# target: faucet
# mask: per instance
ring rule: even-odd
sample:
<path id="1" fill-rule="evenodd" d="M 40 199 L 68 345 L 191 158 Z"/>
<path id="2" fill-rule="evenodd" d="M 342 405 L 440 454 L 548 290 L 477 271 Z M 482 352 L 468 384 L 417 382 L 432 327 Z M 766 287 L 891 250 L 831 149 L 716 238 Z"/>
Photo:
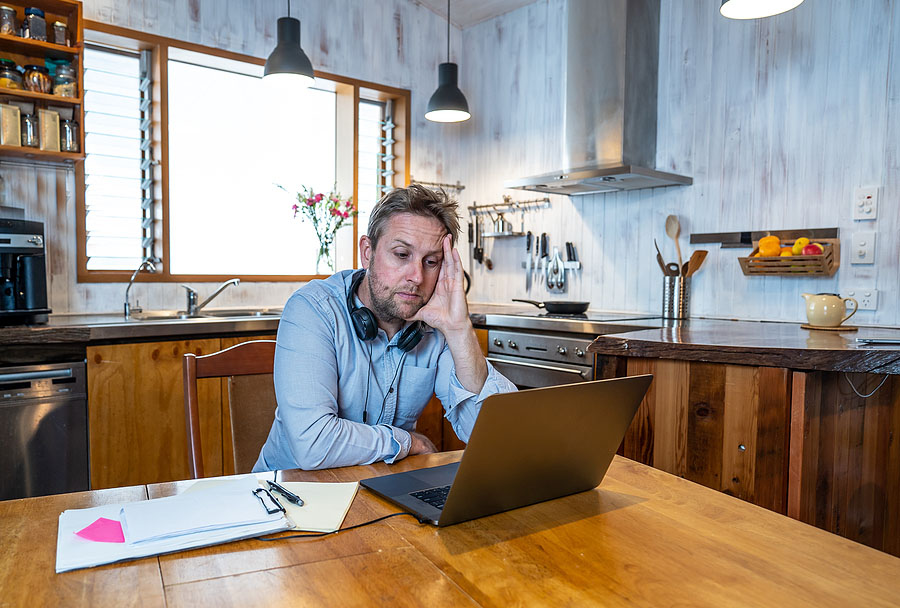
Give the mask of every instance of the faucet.
<path id="1" fill-rule="evenodd" d="M 221 284 L 208 298 L 198 305 L 197 303 L 198 297 L 198 293 L 187 285 L 182 284 L 182 287 L 186 289 L 186 312 L 188 316 L 196 315 L 200 310 L 206 306 L 226 288 L 231 285 L 237 285 L 241 282 L 239 278 L 233 278 Z"/>
<path id="2" fill-rule="evenodd" d="M 132 312 L 140 312 L 143 310 L 139 307 L 132 309 L 130 304 L 129 297 L 130 290 L 135 279 L 138 274 L 145 266 L 149 267 L 149 271 L 152 273 L 156 273 L 156 268 L 150 258 L 144 258 L 132 275 L 126 288 L 124 304 L 124 318 L 129 319 Z"/>

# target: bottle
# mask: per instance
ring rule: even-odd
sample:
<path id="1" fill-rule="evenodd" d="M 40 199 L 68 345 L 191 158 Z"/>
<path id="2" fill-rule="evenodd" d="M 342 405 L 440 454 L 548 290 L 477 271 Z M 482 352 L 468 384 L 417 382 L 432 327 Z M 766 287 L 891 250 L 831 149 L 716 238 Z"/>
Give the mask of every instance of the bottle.
<path id="1" fill-rule="evenodd" d="M 53 94 L 62 97 L 77 97 L 77 84 L 74 70 L 70 64 L 63 63 L 57 66 L 56 70 L 56 74 L 53 80 Z"/>
<path id="2" fill-rule="evenodd" d="M 7 6 L 0 6 L 0 34 L 14 35 L 18 35 L 18 32 L 16 22 L 16 11 L 14 8 Z"/>
<path id="3" fill-rule="evenodd" d="M 47 41 L 47 28 L 43 10 L 35 7 L 27 7 L 25 10 L 25 18 L 23 24 L 23 28 L 27 28 L 27 33 L 24 37 L 42 41 Z"/>
<path id="4" fill-rule="evenodd" d="M 60 150 L 66 152 L 79 152 L 78 148 L 79 144 L 78 139 L 78 123 L 68 119 L 63 119 L 60 124 Z"/>
<path id="5" fill-rule="evenodd" d="M 50 93 L 52 86 L 52 82 L 47 68 L 43 66 L 33 65 L 25 65 L 24 86 L 26 90 L 41 93 Z"/>
<path id="6" fill-rule="evenodd" d="M 32 114 L 23 114 L 21 118 L 21 130 L 22 146 L 31 147 L 38 147 L 39 143 L 38 137 L 38 122 L 36 117 Z"/>
<path id="7" fill-rule="evenodd" d="M 60 21 L 55 21 L 52 30 L 53 35 L 52 42 L 59 45 L 69 46 L 68 32 L 66 24 Z"/>
<path id="8" fill-rule="evenodd" d="M 21 73 L 17 69 L 17 67 L 14 61 L 7 59 L 0 59 L 0 87 L 19 90 L 23 89 L 23 82 Z"/>

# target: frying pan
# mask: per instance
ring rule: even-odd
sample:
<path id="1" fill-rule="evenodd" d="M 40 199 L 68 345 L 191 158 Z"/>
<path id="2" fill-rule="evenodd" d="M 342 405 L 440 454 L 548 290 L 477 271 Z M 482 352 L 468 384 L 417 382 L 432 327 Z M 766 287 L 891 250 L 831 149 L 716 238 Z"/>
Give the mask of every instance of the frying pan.
<path id="1" fill-rule="evenodd" d="M 514 299 L 511 301 L 528 303 L 540 308 L 544 308 L 548 313 L 555 314 L 582 314 L 588 309 L 590 302 L 568 301 L 549 301 L 543 302 L 525 299 Z"/>

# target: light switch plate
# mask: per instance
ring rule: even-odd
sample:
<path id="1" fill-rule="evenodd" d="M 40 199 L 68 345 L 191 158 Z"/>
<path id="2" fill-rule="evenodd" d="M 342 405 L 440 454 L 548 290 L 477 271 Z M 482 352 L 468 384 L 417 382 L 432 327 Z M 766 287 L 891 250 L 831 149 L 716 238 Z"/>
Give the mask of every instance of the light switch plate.
<path id="1" fill-rule="evenodd" d="M 854 288 L 854 289 L 846 291 L 846 297 L 854 298 L 858 302 L 859 310 L 877 310 L 877 299 L 878 293 L 876 289 L 864 288 Z"/>
<path id="2" fill-rule="evenodd" d="M 877 217 L 877 204 L 879 187 L 875 186 L 857 188 L 854 192 L 853 205 L 853 220 L 859 221 L 862 220 L 875 220 Z"/>
<path id="3" fill-rule="evenodd" d="M 875 249 L 876 233 L 873 231 L 864 231 L 860 232 L 855 232 L 852 236 L 852 241 L 850 255 L 850 264 L 873 264 L 875 257 Z"/>

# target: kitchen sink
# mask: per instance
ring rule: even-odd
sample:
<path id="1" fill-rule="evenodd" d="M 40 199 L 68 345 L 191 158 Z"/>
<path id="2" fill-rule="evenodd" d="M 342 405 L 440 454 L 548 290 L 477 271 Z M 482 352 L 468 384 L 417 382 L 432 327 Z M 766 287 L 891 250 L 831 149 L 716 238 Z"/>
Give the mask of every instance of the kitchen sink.
<path id="1" fill-rule="evenodd" d="M 197 313 L 190 315 L 184 311 L 169 310 L 144 311 L 132 314 L 132 318 L 140 321 L 192 319 L 217 318 L 247 318 L 270 317 L 280 317 L 282 308 L 241 308 L 225 309 L 218 309 L 201 310 Z"/>

